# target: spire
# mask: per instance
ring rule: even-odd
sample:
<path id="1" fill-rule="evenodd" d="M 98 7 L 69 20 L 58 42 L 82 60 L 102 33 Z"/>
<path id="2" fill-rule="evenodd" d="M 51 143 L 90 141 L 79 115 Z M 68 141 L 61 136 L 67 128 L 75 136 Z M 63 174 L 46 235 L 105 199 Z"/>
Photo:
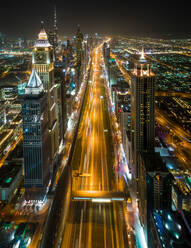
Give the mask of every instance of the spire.
<path id="1" fill-rule="evenodd" d="M 57 9 L 55 4 L 54 6 L 54 46 L 56 47 L 58 43 L 58 35 L 57 20 Z"/>
<path id="2" fill-rule="evenodd" d="M 145 57 L 144 48 L 142 47 L 141 55 L 140 60 L 145 60 Z"/>
<path id="3" fill-rule="evenodd" d="M 140 77 L 145 76 L 151 76 L 151 67 L 149 62 L 147 62 L 147 59 L 145 57 L 144 48 L 142 48 L 142 50 L 140 54 L 141 55 L 140 58 L 135 65 L 134 72 L 135 75 L 138 76 L 142 76 Z"/>
<path id="4" fill-rule="evenodd" d="M 44 23 L 44 21 L 41 21 L 41 32 L 45 32 Z"/>
<path id="5" fill-rule="evenodd" d="M 33 69 L 30 76 L 28 83 L 25 89 L 25 94 L 29 95 L 33 94 L 31 95 L 37 95 L 39 94 L 44 90 L 42 82 L 35 69 Z"/>
<path id="6" fill-rule="evenodd" d="M 77 24 L 77 33 L 80 33 L 80 24 Z"/>
<path id="7" fill-rule="evenodd" d="M 54 30 L 57 30 L 57 9 L 55 4 L 54 9 Z"/>

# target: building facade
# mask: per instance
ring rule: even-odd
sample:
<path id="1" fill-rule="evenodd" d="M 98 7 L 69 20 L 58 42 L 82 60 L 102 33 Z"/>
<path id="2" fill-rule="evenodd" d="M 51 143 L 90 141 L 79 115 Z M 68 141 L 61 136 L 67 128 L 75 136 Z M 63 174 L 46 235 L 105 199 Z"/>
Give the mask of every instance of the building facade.
<path id="1" fill-rule="evenodd" d="M 151 71 L 150 65 L 145 58 L 143 51 L 141 57 L 135 65 L 134 71 L 131 74 L 132 81 L 131 82 L 131 116 L 132 138 L 132 170 L 134 179 L 138 182 L 139 178 L 139 165 L 138 156 L 140 152 L 147 151 L 154 151 L 155 130 L 154 115 L 154 75 Z"/>
<path id="2" fill-rule="evenodd" d="M 187 178 L 189 177 L 187 176 L 184 181 L 182 180 L 174 180 L 174 182 L 172 188 L 172 200 L 173 204 L 177 210 L 180 210 L 191 211 L 191 190 L 190 183 Z"/>
<path id="3" fill-rule="evenodd" d="M 50 136 L 49 127 L 48 104 L 47 94 L 44 90 L 42 82 L 37 73 L 33 68 L 29 81 L 25 90 L 25 94 L 21 95 L 22 103 L 23 132 L 23 143 L 24 165 L 24 182 L 25 188 L 46 188 L 50 179 L 50 167 L 51 163 L 50 152 Z"/>
<path id="4" fill-rule="evenodd" d="M 138 187 L 139 195 L 139 199 L 138 204 L 140 221 L 144 231 L 146 240 L 149 248 L 150 221 L 150 217 L 153 210 L 160 210 L 171 209 L 171 189 L 172 179 L 171 175 L 167 169 L 165 164 L 162 160 L 159 153 L 150 153 L 144 152 L 146 153 L 140 153 L 139 158 L 140 163 L 139 164 L 139 183 Z"/>
<path id="5" fill-rule="evenodd" d="M 38 39 L 34 47 L 32 55 L 32 65 L 33 69 L 35 69 L 39 76 L 42 81 L 45 93 L 47 93 L 47 100 L 49 127 L 49 131 L 51 139 L 50 155 L 52 170 L 56 160 L 59 149 L 59 140 L 58 135 L 59 137 L 58 124 L 58 114 L 57 93 L 57 89 L 54 78 L 54 57 L 53 48 L 49 43 L 47 34 L 43 26 L 42 26 L 41 30 L 39 34 Z"/>
<path id="6" fill-rule="evenodd" d="M 12 165 L 5 165 L 0 168 L 0 176 L 1 174 L 0 183 L 0 200 L 9 202 L 11 200 L 15 193 L 22 179 L 22 170 L 23 170 L 22 166 Z"/>
<path id="7" fill-rule="evenodd" d="M 82 51 L 83 37 L 83 33 L 82 35 L 80 28 L 80 25 L 77 26 L 76 39 L 76 52 L 77 62 L 76 60 L 77 64 L 77 74 L 78 78 L 79 78 L 81 70 L 82 62 L 82 54 L 83 56 Z"/>
<path id="8" fill-rule="evenodd" d="M 0 101 L 1 108 L 0 111 L 0 131 L 6 123 L 6 107 L 5 102 L 1 101 L 3 102 Z"/>

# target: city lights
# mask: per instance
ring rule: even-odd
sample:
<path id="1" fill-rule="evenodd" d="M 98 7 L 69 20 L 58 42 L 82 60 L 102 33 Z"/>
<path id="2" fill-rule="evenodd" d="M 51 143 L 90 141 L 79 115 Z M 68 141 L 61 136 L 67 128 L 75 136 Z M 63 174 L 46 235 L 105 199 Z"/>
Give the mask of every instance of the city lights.
<path id="1" fill-rule="evenodd" d="M 29 248 L 151 248 L 191 247 L 191 241 L 191 77 L 191 60 L 190 15 L 188 6 L 181 3 L 171 5 L 158 4 L 157 9 L 153 2 L 141 4 L 136 0 L 130 3 L 108 3 L 102 1 L 101 5 L 80 3 L 76 8 L 72 2 L 52 1 L 55 3 L 38 4 L 13 2 L 1 5 L 0 56 L 0 247 Z"/>

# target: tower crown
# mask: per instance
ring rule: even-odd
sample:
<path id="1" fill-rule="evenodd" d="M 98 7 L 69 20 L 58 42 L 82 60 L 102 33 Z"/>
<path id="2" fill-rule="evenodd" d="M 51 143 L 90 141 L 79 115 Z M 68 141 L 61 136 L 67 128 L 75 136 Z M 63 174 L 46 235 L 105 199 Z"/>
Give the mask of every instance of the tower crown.
<path id="1" fill-rule="evenodd" d="M 80 32 L 80 24 L 77 24 L 77 32 Z"/>
<path id="2" fill-rule="evenodd" d="M 44 26 L 44 22 L 42 20 L 41 25 L 41 29 L 39 34 L 38 35 L 38 39 L 36 43 L 35 42 L 35 47 L 49 47 L 51 46 L 48 39 L 48 36 L 45 30 Z"/>
<path id="3" fill-rule="evenodd" d="M 140 54 L 141 55 L 139 61 L 142 63 L 146 63 L 147 61 L 145 57 L 144 47 L 143 49 L 142 47 L 142 50 Z"/>
<path id="4" fill-rule="evenodd" d="M 44 27 L 44 23 L 42 20 L 41 25 L 41 29 L 39 34 L 38 37 L 39 40 L 47 40 L 48 38 L 47 34 Z"/>
<path id="5" fill-rule="evenodd" d="M 144 76 L 148 77 L 150 76 L 154 76 L 153 72 L 152 74 L 150 63 L 148 63 L 145 57 L 144 49 L 142 47 L 142 50 L 140 54 L 140 58 L 137 62 L 136 64 L 135 62 L 134 73 L 132 73 L 136 76 L 144 77 Z"/>
<path id="6" fill-rule="evenodd" d="M 31 74 L 27 85 L 25 89 L 25 94 L 30 95 L 38 95 L 43 92 L 44 89 L 43 86 L 42 82 L 35 69 L 33 69 Z"/>

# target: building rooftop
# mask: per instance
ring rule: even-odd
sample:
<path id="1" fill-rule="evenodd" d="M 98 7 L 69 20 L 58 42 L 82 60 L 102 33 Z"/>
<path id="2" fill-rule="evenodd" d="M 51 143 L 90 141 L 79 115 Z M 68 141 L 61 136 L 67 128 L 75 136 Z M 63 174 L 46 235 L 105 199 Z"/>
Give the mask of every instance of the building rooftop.
<path id="1" fill-rule="evenodd" d="M 182 177 L 178 179 L 176 178 L 174 183 L 175 185 L 178 189 L 183 195 L 191 197 L 191 186 L 190 182 L 191 178 L 187 176 L 183 177 Z"/>
<path id="2" fill-rule="evenodd" d="M 13 119 L 13 122 L 12 120 L 10 124 L 12 125 L 13 123 L 13 125 L 16 124 L 21 124 L 22 120 L 22 116 L 18 114 L 16 118 Z"/>
<path id="3" fill-rule="evenodd" d="M 15 73 L 11 72 L 13 73 L 9 73 L 4 77 L 0 79 L 0 87 L 7 88 L 11 87 L 15 87 L 20 83 L 27 80 L 28 76 L 28 74 L 26 73 L 18 73 L 20 72 Z"/>
<path id="4" fill-rule="evenodd" d="M 44 24 L 42 21 L 41 26 L 41 30 L 38 36 L 38 39 L 35 44 L 35 47 L 51 47 L 51 44 L 49 43 L 48 36 L 44 28 Z"/>
<path id="5" fill-rule="evenodd" d="M 191 247 L 191 237 L 187 228 L 182 218 L 181 214 L 177 212 L 167 211 L 155 210 L 152 215 L 154 221 L 155 227 L 155 229 L 159 237 L 161 245 L 161 247 L 166 248 L 170 247 L 177 248 L 183 248 L 181 247 L 187 248 Z"/>
<path id="6" fill-rule="evenodd" d="M 174 170 L 178 171 L 181 167 L 182 168 L 180 164 L 176 158 L 171 156 L 163 156 L 162 158 L 165 163 L 166 163 L 166 167 L 170 170 Z"/>
<path id="7" fill-rule="evenodd" d="M 2 145 L 10 136 L 13 132 L 13 130 L 11 129 L 6 129 L 8 130 L 3 130 L 0 134 L 0 145 Z"/>
<path id="8" fill-rule="evenodd" d="M 11 122 L 17 117 L 18 113 L 9 112 L 6 116 L 7 121 Z"/>
<path id="9" fill-rule="evenodd" d="M 25 89 L 25 94 L 30 95 L 36 95 L 40 94 L 44 90 L 42 82 L 35 69 L 33 69 L 31 74 L 27 85 Z"/>
<path id="10" fill-rule="evenodd" d="M 7 165 L 0 168 L 0 187 L 3 188 L 8 188 L 14 180 L 17 175 L 22 168 L 21 166 Z"/>
<path id="11" fill-rule="evenodd" d="M 141 157 L 146 169 L 148 172 L 159 171 L 168 172 L 167 167 L 166 169 L 166 165 L 162 159 L 160 155 L 160 153 L 154 152 L 150 153 L 144 152 L 142 154 L 141 152 Z"/>

